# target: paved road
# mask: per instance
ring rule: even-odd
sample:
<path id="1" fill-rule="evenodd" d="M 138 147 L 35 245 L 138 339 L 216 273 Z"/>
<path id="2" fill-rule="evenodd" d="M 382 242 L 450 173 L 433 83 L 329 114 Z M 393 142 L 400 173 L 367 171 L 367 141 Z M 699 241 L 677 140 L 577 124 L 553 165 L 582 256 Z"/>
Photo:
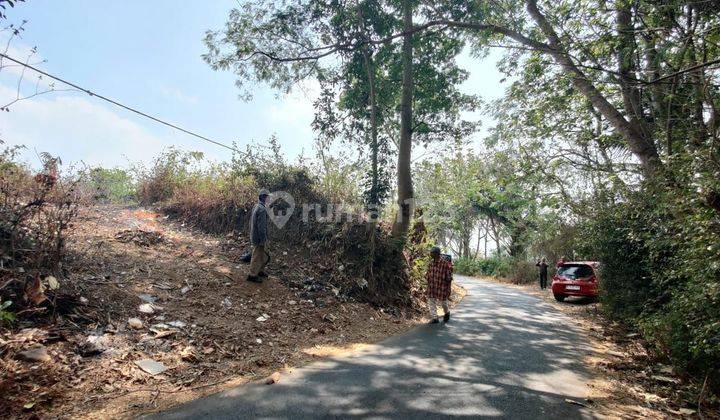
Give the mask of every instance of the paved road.
<path id="1" fill-rule="evenodd" d="M 580 401 L 586 397 L 588 376 L 582 365 L 582 359 L 592 351 L 581 335 L 573 329 L 571 320 L 540 300 L 511 288 L 488 282 L 456 276 L 456 280 L 468 289 L 468 295 L 456 309 L 449 324 L 420 326 L 405 334 L 391 338 L 356 354 L 324 360 L 293 371 L 276 385 L 250 384 L 197 400 L 151 417 L 159 419 L 302 418 L 409 418 L 486 417 L 521 419 L 560 418 L 564 419 L 587 418 L 593 416 L 586 409 L 566 402 L 568 398 Z"/>

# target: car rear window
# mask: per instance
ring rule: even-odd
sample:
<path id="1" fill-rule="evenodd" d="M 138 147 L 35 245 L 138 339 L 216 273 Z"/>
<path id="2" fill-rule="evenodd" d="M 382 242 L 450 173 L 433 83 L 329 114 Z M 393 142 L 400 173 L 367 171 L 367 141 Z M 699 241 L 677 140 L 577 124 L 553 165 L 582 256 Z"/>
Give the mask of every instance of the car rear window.
<path id="1" fill-rule="evenodd" d="M 567 264 L 559 267 L 557 274 L 563 277 L 570 279 L 577 279 L 589 277 L 594 274 L 592 267 L 588 265 L 582 264 Z"/>

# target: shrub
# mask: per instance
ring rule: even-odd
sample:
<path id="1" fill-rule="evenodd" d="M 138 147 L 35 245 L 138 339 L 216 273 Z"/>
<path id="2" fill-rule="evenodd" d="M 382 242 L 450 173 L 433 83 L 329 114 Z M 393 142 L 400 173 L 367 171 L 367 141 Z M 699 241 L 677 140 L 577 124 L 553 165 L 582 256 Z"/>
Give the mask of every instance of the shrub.
<path id="1" fill-rule="evenodd" d="M 453 261 L 454 272 L 458 274 L 472 276 L 483 274 L 480 268 L 480 264 L 479 264 L 481 260 L 472 258 L 460 257 Z"/>
<path id="2" fill-rule="evenodd" d="M 675 366 L 688 373 L 702 377 L 718 369 L 720 362 L 720 253 L 716 238 L 720 237 L 720 221 L 715 213 L 699 201 L 696 192 L 689 189 L 686 195 L 645 190 L 630 195 L 624 202 L 597 206 L 597 214 L 583 225 L 583 234 L 586 239 L 584 253 L 594 255 L 602 262 L 601 297 L 604 309 L 611 316 L 640 327 L 658 355 L 669 359 Z M 717 388 L 720 383 L 708 384 Z"/>
<path id="3" fill-rule="evenodd" d="M 524 260 L 516 260 L 511 263 L 510 275 L 509 277 L 517 284 L 530 284 L 538 282 L 539 274 L 538 269 L 534 263 Z"/>
<path id="4" fill-rule="evenodd" d="M 15 162 L 19 147 L 5 149 L 0 151 L 0 258 L 5 267 L 20 267 L 26 270 L 42 269 L 57 270 L 65 252 L 65 232 L 76 214 L 78 204 L 77 189 L 78 179 L 60 178 L 58 170 L 60 160 L 44 153 L 40 155 L 44 162 L 44 171 L 33 176 L 29 169 Z"/>
<path id="5" fill-rule="evenodd" d="M 142 165 L 138 165 L 134 169 L 138 181 L 136 194 L 138 199 L 141 204 L 152 204 L 165 201 L 171 198 L 177 189 L 190 179 L 191 165 L 199 162 L 203 159 L 203 154 L 199 152 L 181 152 L 174 148 L 170 148 L 155 159 L 150 168 L 146 168 Z"/>
<path id="6" fill-rule="evenodd" d="M 137 187 L 133 178 L 129 172 L 119 168 L 108 169 L 100 167 L 96 167 L 85 171 L 82 184 L 84 196 L 93 202 L 105 202 L 122 203 L 126 204 L 135 200 Z"/>

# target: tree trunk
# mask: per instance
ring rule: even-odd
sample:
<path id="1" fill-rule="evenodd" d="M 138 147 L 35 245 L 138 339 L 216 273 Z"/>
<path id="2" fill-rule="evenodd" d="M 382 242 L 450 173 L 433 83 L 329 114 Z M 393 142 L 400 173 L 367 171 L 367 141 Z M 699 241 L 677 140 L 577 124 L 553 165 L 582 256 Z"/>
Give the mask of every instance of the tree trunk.
<path id="1" fill-rule="evenodd" d="M 546 37 L 551 48 L 546 51 L 564 70 L 573 76 L 573 84 L 627 141 L 629 148 L 640 161 L 647 179 L 657 180 L 664 175 L 664 167 L 653 141 L 645 135 L 642 127 L 627 120 L 603 95 L 589 80 L 585 74 L 580 70 L 564 51 L 561 40 L 554 29 L 537 7 L 537 0 L 527 0 L 526 4 L 528 12 Z"/>
<path id="2" fill-rule="evenodd" d="M 414 196 L 411 172 L 412 122 L 413 80 L 412 17 L 412 0 L 402 0 L 404 31 L 402 49 L 402 57 L 403 73 L 402 77 L 401 120 L 400 141 L 398 149 L 397 173 L 398 205 L 396 218 L 392 230 L 392 237 L 404 241 L 410 225 L 414 204 Z"/>
<path id="3" fill-rule="evenodd" d="M 368 209 L 371 215 L 373 224 L 377 222 L 380 202 L 379 195 L 378 151 L 377 103 L 377 98 L 375 76 L 375 65 L 368 46 L 369 43 L 365 43 L 362 49 L 362 54 L 366 69 L 369 92 L 369 97 L 371 136 L 370 146 L 371 152 L 371 189 L 369 197 Z M 361 7 L 358 11 L 365 40 L 369 41 Z"/>

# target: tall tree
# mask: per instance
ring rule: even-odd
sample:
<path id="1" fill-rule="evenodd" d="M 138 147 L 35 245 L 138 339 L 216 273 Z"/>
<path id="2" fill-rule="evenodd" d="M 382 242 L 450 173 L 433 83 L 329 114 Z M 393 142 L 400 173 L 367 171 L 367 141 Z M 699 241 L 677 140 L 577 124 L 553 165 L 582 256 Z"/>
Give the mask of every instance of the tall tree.
<path id="1" fill-rule="evenodd" d="M 380 202 L 386 189 L 382 184 L 382 154 L 394 144 L 398 153 L 397 176 L 399 218 L 392 229 L 396 237 L 404 237 L 410 222 L 412 202 L 411 153 L 413 142 L 427 142 L 463 136 L 475 129 L 475 124 L 463 121 L 460 112 L 477 107 L 477 99 L 459 92 L 456 86 L 468 76 L 455 65 L 454 58 L 461 51 L 462 43 L 435 31 L 428 31 L 418 36 L 412 22 L 414 12 L 412 3 L 370 0 L 357 3 L 331 2 L 316 0 L 281 3 L 262 1 L 244 3 L 240 9 L 233 10 L 224 31 L 209 32 L 206 40 L 210 50 L 205 59 L 216 69 L 233 69 L 238 77 L 238 85 L 244 87 L 253 82 L 265 82 L 282 91 L 287 91 L 301 81 L 312 78 L 320 82 L 323 91 L 316 105 L 315 128 L 322 136 L 350 141 L 369 142 L 371 153 L 371 179 L 368 197 L 370 205 Z M 357 133 L 369 132 L 369 136 Z"/>

